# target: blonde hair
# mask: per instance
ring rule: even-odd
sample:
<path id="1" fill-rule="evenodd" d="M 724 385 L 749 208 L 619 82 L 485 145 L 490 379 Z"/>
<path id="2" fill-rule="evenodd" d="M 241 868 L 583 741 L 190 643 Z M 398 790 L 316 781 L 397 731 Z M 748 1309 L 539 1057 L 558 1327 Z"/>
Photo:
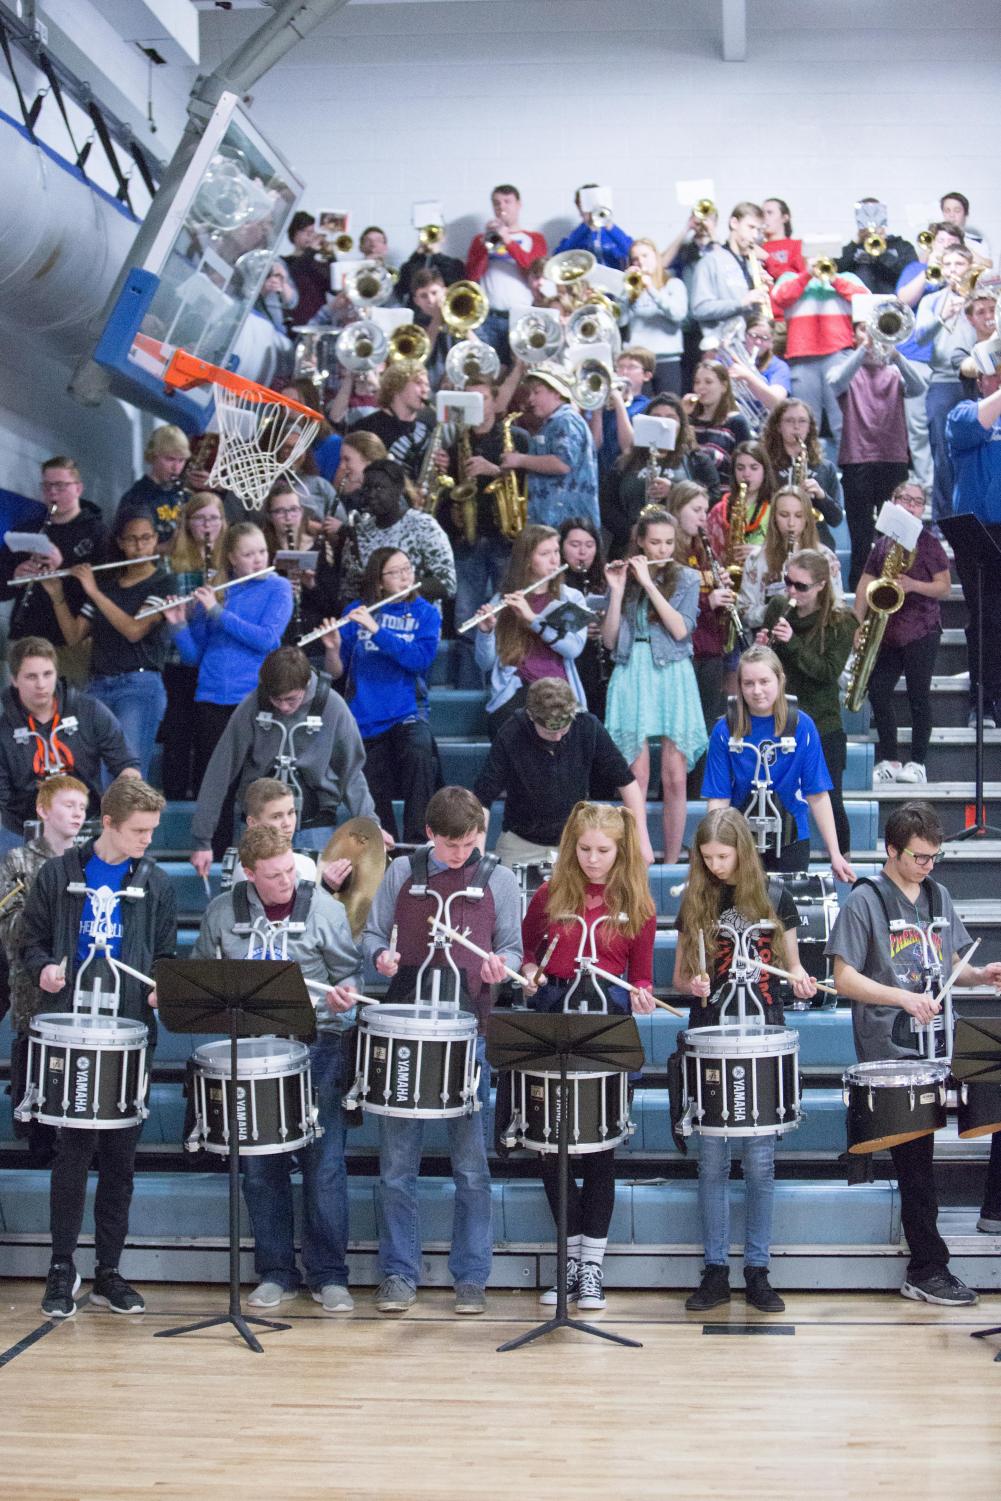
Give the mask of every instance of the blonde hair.
<path id="1" fill-rule="evenodd" d="M 778 502 L 784 497 L 793 497 L 800 505 L 804 521 L 804 527 L 797 544 L 797 550 L 817 551 L 820 547 L 816 521 L 811 500 L 804 491 L 792 486 L 783 486 L 776 491 L 771 500 L 763 548 L 766 568 L 765 582 L 775 581 L 782 576 L 788 557 L 787 541 L 777 527 Z"/>
<path id="2" fill-rule="evenodd" d="M 654 270 L 649 273 L 653 284 L 657 288 L 662 288 L 667 280 L 664 270 L 660 252 L 654 241 L 647 237 L 640 237 L 633 240 L 630 249 L 630 255 L 633 248 L 639 245 L 646 246 L 653 252 L 654 260 Z"/>
<path id="3" fill-rule="evenodd" d="M 627 937 L 634 937 L 655 912 L 649 886 L 649 878 L 640 848 L 639 835 L 631 811 L 615 806 L 580 801 L 574 806 L 564 827 L 547 897 L 547 914 L 551 922 L 570 913 L 584 916 L 587 881 L 576 854 L 576 847 L 581 837 L 590 830 L 599 830 L 617 844 L 618 851 L 605 885 L 605 904 L 613 921 L 622 913 L 625 919 L 617 924 L 617 930 Z"/>
<path id="4" fill-rule="evenodd" d="M 144 458 L 147 463 L 161 456 L 178 456 L 190 459 L 190 444 L 186 435 L 178 426 L 166 424 L 154 429 L 147 442 L 144 451 Z"/>
<path id="5" fill-rule="evenodd" d="M 171 568 L 174 573 L 191 572 L 205 569 L 205 547 L 190 532 L 189 523 L 192 518 L 212 506 L 217 509 L 223 524 L 211 548 L 210 566 L 217 571 L 221 566 L 223 555 L 223 543 L 226 530 L 226 519 L 224 506 L 219 495 L 211 491 L 197 491 L 192 493 L 189 499 L 182 509 L 180 519 L 172 540 L 169 555 Z"/>
<path id="6" fill-rule="evenodd" d="M 773 672 L 778 682 L 778 694 L 772 711 L 774 719 L 775 733 L 780 736 L 785 732 L 788 715 L 788 703 L 786 695 L 786 679 L 783 665 L 777 655 L 770 647 L 755 644 L 741 654 L 737 668 L 736 722 L 733 733 L 736 738 L 743 738 L 750 733 L 752 720 L 741 690 L 741 677 L 744 666 L 764 665 Z"/>
<path id="7" fill-rule="evenodd" d="M 693 976 L 699 973 L 698 935 L 701 930 L 705 940 L 707 968 L 710 974 L 718 951 L 718 926 L 725 885 L 711 873 L 702 856 L 702 847 L 709 843 L 720 843 L 737 851 L 733 905 L 743 917 L 752 921 L 771 920 L 775 925 L 772 940 L 773 963 L 784 968 L 786 955 L 782 926 L 769 894 L 768 879 L 755 845 L 754 838 L 743 814 L 732 807 L 710 811 L 698 825 L 691 846 L 688 880 L 677 919 L 679 960 L 684 971 Z"/>

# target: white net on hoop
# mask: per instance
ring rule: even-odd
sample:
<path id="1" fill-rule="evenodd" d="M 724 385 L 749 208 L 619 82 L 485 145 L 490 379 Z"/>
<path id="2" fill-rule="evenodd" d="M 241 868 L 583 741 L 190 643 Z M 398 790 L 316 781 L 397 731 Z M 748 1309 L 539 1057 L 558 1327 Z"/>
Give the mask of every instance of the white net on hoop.
<path id="1" fill-rule="evenodd" d="M 275 481 L 295 464 L 314 440 L 320 420 L 310 418 L 278 401 L 261 401 L 218 385 L 214 391 L 219 432 L 219 447 L 209 482 L 231 490 L 255 509 L 261 509 Z"/>

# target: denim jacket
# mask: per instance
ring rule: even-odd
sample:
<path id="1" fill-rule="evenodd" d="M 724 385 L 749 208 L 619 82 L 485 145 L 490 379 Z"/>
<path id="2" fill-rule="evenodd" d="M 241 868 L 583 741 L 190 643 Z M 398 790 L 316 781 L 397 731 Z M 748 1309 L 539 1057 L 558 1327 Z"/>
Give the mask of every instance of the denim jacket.
<path id="1" fill-rule="evenodd" d="M 695 570 L 684 566 L 680 571 L 678 581 L 669 603 L 682 617 L 688 627 L 688 634 L 680 642 L 670 634 L 652 608 L 648 606 L 648 631 L 652 658 L 655 666 L 660 667 L 693 656 L 692 636 L 699 608 L 699 575 Z M 644 593 L 628 597 L 623 606 L 613 660 L 617 664 L 625 664 L 630 657 L 636 634 L 636 617 L 640 601 L 647 602 Z"/>

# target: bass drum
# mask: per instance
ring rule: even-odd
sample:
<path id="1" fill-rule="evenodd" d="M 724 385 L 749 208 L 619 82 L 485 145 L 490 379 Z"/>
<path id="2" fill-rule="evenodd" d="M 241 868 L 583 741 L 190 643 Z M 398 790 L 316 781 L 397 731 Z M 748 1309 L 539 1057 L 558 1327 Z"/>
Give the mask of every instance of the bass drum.
<path id="1" fill-rule="evenodd" d="M 899 1058 L 857 1063 L 845 1071 L 843 1078 L 843 1096 L 847 1109 L 848 1152 L 860 1156 L 891 1148 L 937 1131 L 946 1124 L 946 1084 L 949 1065 L 931 1060 L 914 1060 Z"/>

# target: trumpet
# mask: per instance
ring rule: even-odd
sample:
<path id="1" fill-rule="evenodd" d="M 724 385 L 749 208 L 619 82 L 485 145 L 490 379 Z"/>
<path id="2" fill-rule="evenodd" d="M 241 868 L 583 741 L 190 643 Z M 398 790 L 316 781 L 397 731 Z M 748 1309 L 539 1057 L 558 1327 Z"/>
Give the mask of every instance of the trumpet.
<path id="1" fill-rule="evenodd" d="M 364 319 L 345 328 L 337 337 L 335 344 L 335 355 L 339 365 L 346 370 L 354 372 L 368 371 L 383 363 L 387 356 L 389 345 L 386 335 L 379 325 L 372 320 Z"/>
<path id="2" fill-rule="evenodd" d="M 442 320 L 453 335 L 464 338 L 487 319 L 489 304 L 483 291 L 476 283 L 466 280 L 461 280 L 451 285 L 447 290 L 442 311 Z"/>
<path id="3" fill-rule="evenodd" d="M 475 339 L 465 339 L 453 346 L 446 357 L 446 375 L 453 388 L 463 390 L 467 384 L 493 381 L 499 375 L 500 367 L 499 357 L 493 347 Z"/>
<path id="4" fill-rule="evenodd" d="M 338 630 L 351 621 L 350 613 L 326 623 L 301 637 L 296 644 L 300 649 L 334 630 Z M 371 614 L 405 597 L 419 587 L 416 583 L 411 585 L 371 604 L 365 606 Z"/>
<path id="5" fill-rule="evenodd" d="M 345 273 L 343 285 L 344 294 L 355 308 L 376 307 L 386 302 L 392 293 L 396 278 L 395 274 L 381 262 L 373 260 L 363 260 Z"/>
<path id="6" fill-rule="evenodd" d="M 945 283 L 945 275 L 940 266 L 934 263 L 929 262 L 924 271 L 926 285 L 941 286 Z"/>
<path id="7" fill-rule="evenodd" d="M 706 197 L 697 200 L 692 210 L 692 216 L 698 221 L 703 223 L 711 217 L 717 216 L 717 209 L 714 201 Z"/>
<path id="8" fill-rule="evenodd" d="M 37 584 L 50 580 L 72 576 L 72 568 L 68 568 L 50 572 L 10 579 L 10 583 L 12 587 Z M 115 569 L 160 561 L 158 553 L 136 559 L 128 559 L 91 566 L 93 572 Z"/>
<path id="9" fill-rule="evenodd" d="M 419 249 L 426 253 L 433 251 L 442 241 L 444 234 L 444 226 L 439 224 L 430 224 L 420 227 L 419 232 Z"/>
<path id="10" fill-rule="evenodd" d="M 418 365 L 424 365 L 430 356 L 430 341 L 426 332 L 418 324 L 408 323 L 395 328 L 389 338 L 389 359 L 391 363 L 408 362 Z"/>
<path id="11" fill-rule="evenodd" d="M 926 228 L 917 234 L 916 239 L 918 245 L 925 248 L 930 248 L 934 240 L 934 235 L 930 228 Z"/>
<path id="12" fill-rule="evenodd" d="M 836 262 L 831 257 L 820 256 L 811 263 L 811 270 L 815 278 L 829 282 L 837 272 Z"/>
<path id="13" fill-rule="evenodd" d="M 623 278 L 623 289 L 630 303 L 636 301 L 644 289 L 644 281 L 643 272 L 637 267 L 630 267 L 625 272 Z"/>
<path id="14" fill-rule="evenodd" d="M 191 599 L 194 595 L 188 594 L 171 597 L 149 608 L 139 611 L 133 618 L 138 621 L 152 617 Z M 218 593 L 273 573 L 276 568 L 272 565 L 264 569 L 256 571 L 242 577 L 217 584 L 207 585 L 213 592 Z"/>
<path id="15" fill-rule="evenodd" d="M 333 245 L 335 250 L 341 254 L 348 254 L 354 247 L 354 240 L 352 236 L 346 233 L 341 233 L 334 238 Z"/>
<path id="16" fill-rule="evenodd" d="M 610 227 L 614 222 L 614 214 L 611 208 L 601 205 L 590 211 L 588 217 L 591 228 L 597 230 Z"/>
<path id="17" fill-rule="evenodd" d="M 457 629 L 460 634 L 465 632 L 487 619 L 496 617 L 507 606 L 508 602 L 505 598 L 497 604 L 487 607 L 461 624 Z M 569 564 L 563 564 L 560 568 L 520 590 L 512 591 L 515 596 L 526 597 L 549 583 L 567 571 Z"/>
<path id="18" fill-rule="evenodd" d="M 880 258 L 887 249 L 887 237 L 881 230 L 873 228 L 862 242 L 862 248 L 873 258 Z"/>

